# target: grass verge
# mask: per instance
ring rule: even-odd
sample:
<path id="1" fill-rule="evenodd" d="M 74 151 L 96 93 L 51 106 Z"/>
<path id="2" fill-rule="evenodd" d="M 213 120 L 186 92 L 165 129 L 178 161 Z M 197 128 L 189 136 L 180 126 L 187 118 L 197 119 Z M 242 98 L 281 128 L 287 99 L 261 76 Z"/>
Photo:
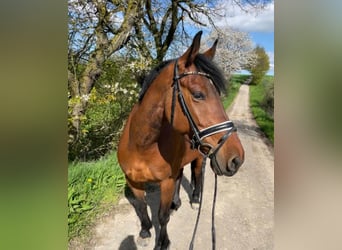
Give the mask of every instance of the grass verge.
<path id="1" fill-rule="evenodd" d="M 119 196 L 122 194 L 125 187 L 125 178 L 118 164 L 116 152 L 112 152 L 106 156 L 94 162 L 90 162 L 70 163 L 68 170 L 68 236 L 69 240 L 75 237 L 85 237 L 89 232 L 89 227 L 97 216 L 105 211 L 117 202 Z"/>
<path id="2" fill-rule="evenodd" d="M 274 144 L 274 120 L 268 112 L 266 107 L 264 103 L 266 92 L 270 85 L 274 83 L 274 76 L 265 76 L 259 85 L 250 85 L 250 106 L 254 117 L 257 123 L 260 128 L 265 134 L 268 139 Z"/>

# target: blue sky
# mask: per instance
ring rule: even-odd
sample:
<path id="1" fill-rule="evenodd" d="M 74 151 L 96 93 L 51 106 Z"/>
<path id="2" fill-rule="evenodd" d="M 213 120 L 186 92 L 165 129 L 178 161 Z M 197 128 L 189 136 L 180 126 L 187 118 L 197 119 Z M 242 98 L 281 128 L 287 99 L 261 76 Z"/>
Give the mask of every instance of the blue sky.
<path id="1" fill-rule="evenodd" d="M 231 0 L 226 0 L 221 3 L 225 13 L 226 17 L 219 20 L 218 19 L 217 26 L 223 25 L 221 26 L 227 25 L 235 29 L 246 32 L 250 35 L 251 40 L 257 45 L 263 47 L 268 55 L 270 60 L 270 69 L 267 74 L 274 75 L 274 1 L 270 1 L 265 7 L 264 10 L 255 11 L 251 11 L 247 13 L 243 11 L 237 6 L 233 6 Z"/>

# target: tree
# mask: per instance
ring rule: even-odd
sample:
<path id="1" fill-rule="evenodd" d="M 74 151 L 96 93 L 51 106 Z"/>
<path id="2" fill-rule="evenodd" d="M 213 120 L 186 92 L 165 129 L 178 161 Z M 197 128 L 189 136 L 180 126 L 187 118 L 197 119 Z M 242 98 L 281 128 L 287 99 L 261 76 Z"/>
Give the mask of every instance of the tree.
<path id="1" fill-rule="evenodd" d="M 254 65 L 256 62 L 256 55 L 253 49 L 253 44 L 248 34 L 247 33 L 234 30 L 227 26 L 223 28 L 212 31 L 206 40 L 205 38 L 205 42 L 210 44 L 218 37 L 219 39 L 216 56 L 214 60 L 218 63 L 228 77 L 229 78 L 231 74 L 237 71 L 245 69 L 249 65 Z"/>
<path id="2" fill-rule="evenodd" d="M 102 68 L 105 61 L 111 55 L 123 47 L 128 41 L 134 24 L 141 14 L 142 0 L 114 1 L 90 0 L 92 1 L 78 1 L 74 0 L 69 2 L 69 17 L 71 20 L 69 23 L 69 51 L 68 55 L 69 59 L 68 82 L 71 97 L 79 98 L 79 101 L 74 103 L 72 114 L 72 123 L 77 132 L 77 134 L 80 127 L 81 117 L 84 113 L 88 101 L 88 97 L 95 83 L 102 73 Z M 118 13 L 123 13 L 123 19 L 120 24 L 112 20 L 119 17 Z M 84 68 L 81 72 L 77 72 L 81 63 L 84 63 Z M 84 41 L 83 44 L 76 44 L 79 40 Z M 74 27 L 81 29 L 79 30 L 71 29 Z M 84 33 L 79 32 L 84 31 Z"/>
<path id="3" fill-rule="evenodd" d="M 179 0 L 171 1 L 145 0 L 144 15 L 141 21 L 136 23 L 135 30 L 135 36 L 131 40 L 140 54 L 151 61 L 159 63 L 163 60 L 170 49 L 179 54 L 179 48 L 183 45 L 187 46 L 192 37 L 187 31 L 189 26 L 194 27 L 210 27 L 216 30 L 215 21 L 217 17 L 224 17 L 224 8 L 222 8 L 222 1 L 218 0 Z M 229 3 L 232 7 L 234 4 L 246 12 L 258 11 L 263 9 L 270 0 L 253 0 L 249 1 L 239 0 L 233 0 Z"/>
<path id="4" fill-rule="evenodd" d="M 254 51 L 257 56 L 256 62 L 254 65 L 250 65 L 246 68 L 251 72 L 252 76 L 252 81 L 251 83 L 256 85 L 259 84 L 262 79 L 265 75 L 269 69 L 269 58 L 265 51 L 263 47 L 259 46 L 257 46 L 254 50 Z"/>
<path id="5" fill-rule="evenodd" d="M 74 128 L 78 131 L 81 117 L 87 107 L 87 99 L 95 83 L 101 75 L 104 62 L 114 53 L 125 47 L 129 42 L 134 54 L 146 61 L 153 61 L 157 63 L 163 60 L 166 54 L 176 37 L 181 37 L 180 40 L 189 37 L 186 26 L 215 26 L 214 17 L 220 14 L 220 1 L 198 0 L 177 0 L 173 1 L 141 0 L 127 0 L 123 1 L 113 0 L 69 0 L 68 5 L 69 26 L 68 77 L 68 84 L 70 96 L 81 100 L 73 106 L 72 119 Z M 246 10 L 251 8 L 256 9 L 261 8 L 269 1 L 250 1 L 235 0 L 231 2 Z"/>
<path id="6" fill-rule="evenodd" d="M 187 43 L 190 36 L 186 31 L 201 26 L 215 26 L 214 17 L 220 14 L 219 0 L 177 0 L 173 1 L 165 0 L 125 0 L 121 1 L 115 0 L 68 0 L 68 26 L 69 30 L 68 39 L 68 85 L 69 105 L 68 109 L 69 121 L 69 138 L 72 144 L 79 139 L 82 122 L 86 119 L 85 115 L 88 107 L 88 103 L 95 85 L 100 83 L 101 77 L 104 73 L 105 64 L 110 60 L 123 68 L 122 59 L 127 62 L 125 70 L 133 67 L 131 74 L 139 76 L 144 74 L 144 69 L 151 67 L 163 60 L 172 47 L 178 53 L 181 41 Z M 232 3 L 253 8 L 257 8 L 264 5 L 267 1 L 251 1 L 233 0 Z M 115 58 L 121 58 L 119 63 Z"/>
<path id="7" fill-rule="evenodd" d="M 210 25 L 214 26 L 213 17 L 220 15 L 220 10 L 214 5 L 218 1 L 200 0 L 188 0 L 166 1 L 145 0 L 145 14 L 142 19 L 135 27 L 136 39 L 135 38 L 136 47 L 141 53 L 141 54 L 158 63 L 163 60 L 172 43 L 184 41 L 187 42 L 187 38 L 190 38 L 186 26 L 189 25 L 206 26 L 207 21 Z"/>

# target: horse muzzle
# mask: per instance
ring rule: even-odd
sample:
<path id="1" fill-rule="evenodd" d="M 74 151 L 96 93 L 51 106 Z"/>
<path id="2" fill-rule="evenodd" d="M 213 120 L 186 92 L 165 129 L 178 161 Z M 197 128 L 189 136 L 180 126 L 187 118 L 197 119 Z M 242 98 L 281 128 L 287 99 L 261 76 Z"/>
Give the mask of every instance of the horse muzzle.
<path id="1" fill-rule="evenodd" d="M 220 176 L 224 175 L 227 176 L 232 176 L 236 174 L 243 162 L 244 161 L 239 158 L 241 157 L 235 157 L 226 163 L 219 163 L 221 162 L 217 160 L 217 155 L 215 154 L 211 154 L 213 155 L 209 155 L 209 157 L 211 160 L 211 167 L 215 174 L 219 175 Z"/>
<path id="2" fill-rule="evenodd" d="M 197 139 L 195 135 L 194 135 L 192 140 L 193 146 L 197 146 L 198 151 L 205 157 L 209 157 L 211 161 L 211 167 L 215 174 L 220 176 L 224 175 L 228 176 L 232 176 L 236 173 L 243 162 L 243 159 L 236 155 L 234 157 L 230 157 L 230 160 L 227 162 L 224 157 L 217 156 L 221 148 L 232 134 L 234 131 L 235 133 L 237 129 L 231 121 L 227 121 L 222 123 L 221 123 L 200 131 L 198 137 L 201 139 Z M 202 141 L 204 138 L 223 131 L 226 133 L 220 138 L 215 148 L 210 144 L 206 143 Z"/>

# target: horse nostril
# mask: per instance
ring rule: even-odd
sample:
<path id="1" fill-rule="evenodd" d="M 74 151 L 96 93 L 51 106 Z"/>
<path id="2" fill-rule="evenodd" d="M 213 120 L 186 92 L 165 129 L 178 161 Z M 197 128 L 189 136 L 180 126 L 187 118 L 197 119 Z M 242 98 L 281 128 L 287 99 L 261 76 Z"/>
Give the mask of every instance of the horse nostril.
<path id="1" fill-rule="evenodd" d="M 238 170 L 242 163 L 242 160 L 238 157 L 236 157 L 232 159 L 228 164 L 228 170 L 232 172 L 234 172 Z"/>
<path id="2" fill-rule="evenodd" d="M 237 157 L 232 160 L 237 167 L 240 167 L 242 164 L 242 160 L 238 157 Z"/>

